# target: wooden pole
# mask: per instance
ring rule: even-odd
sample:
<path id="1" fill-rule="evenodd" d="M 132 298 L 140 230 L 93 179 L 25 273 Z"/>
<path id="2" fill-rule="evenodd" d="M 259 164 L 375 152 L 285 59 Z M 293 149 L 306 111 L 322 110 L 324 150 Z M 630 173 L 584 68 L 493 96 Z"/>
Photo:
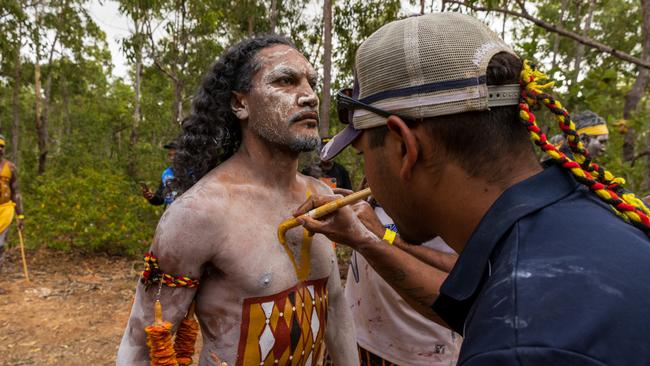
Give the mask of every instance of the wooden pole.
<path id="1" fill-rule="evenodd" d="M 24 274 L 27 282 L 29 283 L 30 281 L 27 266 L 24 247 L 24 242 L 23 238 L 22 231 L 20 228 L 18 231 L 21 253 L 23 266 Z"/>

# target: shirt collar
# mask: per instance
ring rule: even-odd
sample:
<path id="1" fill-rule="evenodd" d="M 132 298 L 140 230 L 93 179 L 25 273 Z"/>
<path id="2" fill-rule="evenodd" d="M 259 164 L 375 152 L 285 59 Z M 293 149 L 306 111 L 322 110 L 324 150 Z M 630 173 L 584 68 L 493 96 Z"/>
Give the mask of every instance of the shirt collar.
<path id="1" fill-rule="evenodd" d="M 476 291 L 487 268 L 489 257 L 499 242 L 502 236 L 521 218 L 529 214 L 553 203 L 573 192 L 578 184 L 572 177 L 559 166 L 555 165 L 507 189 L 493 204 L 482 219 L 470 238 L 452 270 L 441 288 L 441 293 L 458 301 L 463 301 L 471 297 Z"/>

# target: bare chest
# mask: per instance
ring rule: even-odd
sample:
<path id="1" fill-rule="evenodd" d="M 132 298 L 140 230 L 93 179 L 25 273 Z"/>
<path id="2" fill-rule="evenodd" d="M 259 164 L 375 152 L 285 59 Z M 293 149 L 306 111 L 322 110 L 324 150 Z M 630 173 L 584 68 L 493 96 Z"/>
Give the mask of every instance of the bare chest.
<path id="1" fill-rule="evenodd" d="M 296 285 L 299 279 L 298 272 L 303 270 L 306 275 L 305 280 L 313 280 L 327 277 L 332 271 L 336 258 L 330 241 L 322 235 L 309 236 L 302 227 L 293 229 L 286 233 L 287 246 L 283 246 L 278 239 L 277 229 L 280 223 L 290 215 L 291 210 L 297 206 L 279 204 L 275 207 L 259 206 L 255 208 L 246 205 L 240 210 L 233 210 L 227 218 L 225 241 L 221 243 L 215 243 L 217 262 L 212 264 L 218 269 L 220 286 L 236 287 L 243 298 L 274 294 Z"/>

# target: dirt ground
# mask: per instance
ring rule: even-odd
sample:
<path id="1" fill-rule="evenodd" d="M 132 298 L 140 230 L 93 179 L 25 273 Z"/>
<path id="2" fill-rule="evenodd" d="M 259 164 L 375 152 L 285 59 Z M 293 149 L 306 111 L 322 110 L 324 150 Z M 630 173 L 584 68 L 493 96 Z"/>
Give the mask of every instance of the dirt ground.
<path id="1" fill-rule="evenodd" d="M 23 274 L 19 248 L 11 248 L 6 252 L 4 265 L 0 274 L 0 366 L 37 365 L 95 366 L 104 365 L 115 365 L 116 352 L 127 321 L 137 281 L 141 270 L 141 261 L 109 256 L 87 256 L 44 249 L 26 253 L 31 283 L 26 282 Z M 340 252 L 341 273 L 345 273 L 345 259 L 350 253 Z M 200 335 L 196 349 L 201 347 Z"/>
<path id="2" fill-rule="evenodd" d="M 119 257 L 97 256 L 86 256 L 43 249 L 27 253 L 31 283 L 25 282 L 18 248 L 12 248 L 7 252 L 0 282 L 0 327 L 0 365 L 114 365 L 118 345 L 128 317 L 136 283 L 141 266 L 140 262 Z"/>

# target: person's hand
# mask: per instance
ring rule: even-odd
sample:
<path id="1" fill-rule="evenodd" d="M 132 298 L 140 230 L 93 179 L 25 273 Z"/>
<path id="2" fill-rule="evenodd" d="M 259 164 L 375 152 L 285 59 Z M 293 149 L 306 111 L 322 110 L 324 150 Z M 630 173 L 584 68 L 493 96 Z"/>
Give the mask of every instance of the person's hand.
<path id="1" fill-rule="evenodd" d="M 385 232 L 385 228 L 381 222 L 379 218 L 370 204 L 366 201 L 361 201 L 351 205 L 351 206 L 363 224 L 373 233 L 377 236 L 381 238 Z M 350 190 L 339 188 L 333 190 L 335 194 L 340 194 L 346 196 L 354 192 Z"/>
<path id="2" fill-rule="evenodd" d="M 17 222 L 17 226 L 20 231 L 23 231 L 24 227 L 24 218 L 21 218 L 22 215 L 20 215 L 16 218 Z"/>
<path id="3" fill-rule="evenodd" d="M 150 190 L 146 184 L 142 183 L 141 184 L 141 189 L 143 197 L 147 199 L 147 200 L 151 200 L 154 196 L 154 193 Z"/>
<path id="4" fill-rule="evenodd" d="M 312 195 L 307 201 L 294 211 L 294 217 L 296 217 L 302 226 L 311 232 L 323 234 L 336 243 L 347 245 L 355 249 L 368 243 L 378 240 L 377 235 L 373 234 L 363 223 L 359 218 L 352 207 L 346 206 L 339 209 L 333 213 L 318 219 L 316 219 L 304 214 L 315 208 L 334 200 L 341 198 L 341 195 Z M 368 204 L 361 201 L 353 205 Z"/>

